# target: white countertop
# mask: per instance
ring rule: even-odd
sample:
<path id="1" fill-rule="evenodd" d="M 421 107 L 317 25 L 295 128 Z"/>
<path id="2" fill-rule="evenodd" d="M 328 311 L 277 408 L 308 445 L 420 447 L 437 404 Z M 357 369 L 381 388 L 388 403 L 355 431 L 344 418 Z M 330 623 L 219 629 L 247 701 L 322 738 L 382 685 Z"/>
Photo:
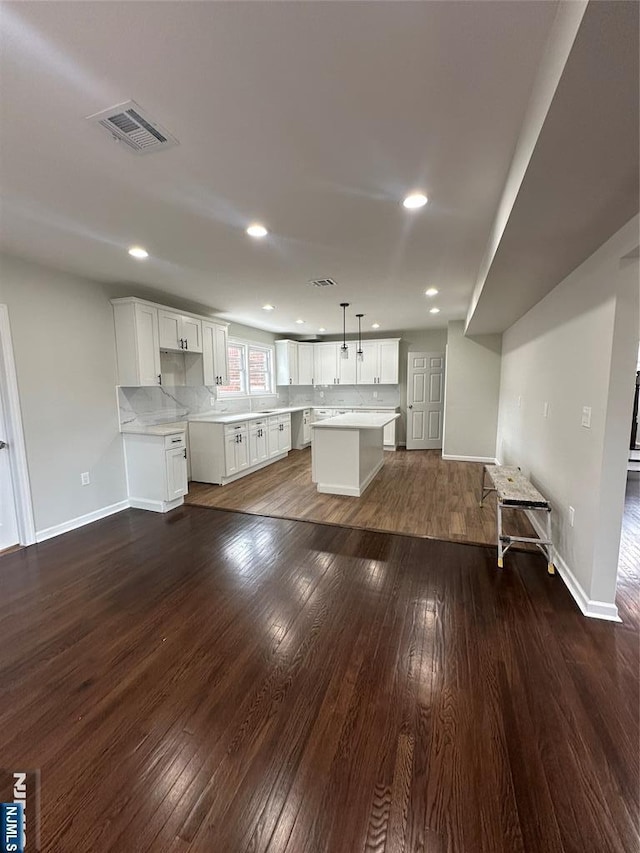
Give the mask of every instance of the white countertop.
<path id="1" fill-rule="evenodd" d="M 263 412 L 226 413 L 220 412 L 213 412 L 189 416 L 189 422 L 203 422 L 223 424 L 236 423 L 263 418 L 302 411 L 313 408 L 310 406 L 300 406 L 296 407 L 288 407 L 266 410 Z"/>
<path id="2" fill-rule="evenodd" d="M 144 435 L 166 436 L 171 434 L 184 433 L 187 427 L 187 421 L 181 421 L 177 422 L 152 425 L 123 425 L 120 430 L 122 433 Z"/>
<path id="3" fill-rule="evenodd" d="M 400 417 L 399 413 L 392 412 L 384 413 L 376 413 L 364 412 L 355 412 L 348 414 L 339 415 L 312 423 L 311 427 L 315 429 L 352 429 L 356 430 L 371 429 L 380 429 Z"/>

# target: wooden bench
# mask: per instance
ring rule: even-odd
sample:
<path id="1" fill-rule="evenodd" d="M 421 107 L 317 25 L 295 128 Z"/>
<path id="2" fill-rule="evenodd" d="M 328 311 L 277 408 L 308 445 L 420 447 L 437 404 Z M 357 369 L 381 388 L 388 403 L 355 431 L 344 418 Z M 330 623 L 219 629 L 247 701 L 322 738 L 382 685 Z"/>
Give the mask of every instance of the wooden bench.
<path id="1" fill-rule="evenodd" d="M 498 567 L 502 568 L 504 555 L 514 542 L 527 542 L 535 544 L 546 555 L 549 574 L 555 574 L 554 549 L 551 534 L 551 508 L 548 502 L 535 488 L 517 467 L 493 465 L 489 464 L 483 466 L 482 475 L 480 507 L 482 507 L 486 496 L 492 492 L 497 492 L 497 531 Z M 546 513 L 546 538 L 508 535 L 503 532 L 502 512 L 504 508 Z M 491 485 L 485 485 L 488 475 Z"/>

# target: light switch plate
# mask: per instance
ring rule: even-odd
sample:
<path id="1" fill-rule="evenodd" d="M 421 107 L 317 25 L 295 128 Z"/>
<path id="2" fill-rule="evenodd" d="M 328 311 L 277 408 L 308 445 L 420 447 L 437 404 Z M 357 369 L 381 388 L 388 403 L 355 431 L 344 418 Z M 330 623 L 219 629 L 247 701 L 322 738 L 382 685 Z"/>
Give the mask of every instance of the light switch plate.
<path id="1" fill-rule="evenodd" d="M 543 417 L 546 418 L 549 416 L 549 412 L 550 406 L 549 402 L 545 401 L 543 405 Z"/>
<path id="2" fill-rule="evenodd" d="M 575 509 L 571 506 L 569 506 L 569 523 L 572 528 L 574 526 L 575 514 Z"/>
<path id="3" fill-rule="evenodd" d="M 81 474 L 81 485 L 85 486 L 90 484 L 90 476 L 89 472 L 84 472 L 82 473 Z"/>
<path id="4" fill-rule="evenodd" d="M 587 428 L 591 428 L 591 417 L 592 411 L 591 407 L 584 406 L 582 410 L 582 416 L 581 423 L 582 427 Z"/>

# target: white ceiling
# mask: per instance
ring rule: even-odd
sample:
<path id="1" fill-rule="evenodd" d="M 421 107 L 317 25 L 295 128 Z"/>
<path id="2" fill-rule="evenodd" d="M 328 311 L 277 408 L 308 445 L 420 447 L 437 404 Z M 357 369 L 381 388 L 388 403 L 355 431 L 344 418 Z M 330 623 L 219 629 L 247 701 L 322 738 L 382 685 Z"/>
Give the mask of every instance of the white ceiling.
<path id="1" fill-rule="evenodd" d="M 322 326 L 334 333 L 341 330 L 341 300 L 386 330 L 438 327 L 465 316 L 525 115 L 530 94 L 558 8 L 557 2 L 205 2 L 51 2 L 2 4 L 0 15 L 2 246 L 11 252 L 138 292 L 154 292 L 206 306 L 232 320 L 283 333 L 312 334 Z M 178 147 L 145 156 L 132 154 L 82 117 L 132 98 L 181 141 Z M 407 212 L 399 202 L 414 188 L 424 189 L 431 201 L 421 212 Z M 262 242 L 247 237 L 244 228 L 257 219 L 271 230 Z M 125 251 L 132 244 L 145 245 L 152 257 L 136 263 Z M 306 283 L 313 277 L 334 277 L 340 287 L 318 290 Z M 423 295 L 430 285 L 441 291 L 433 302 Z M 278 307 L 269 315 L 260 308 L 267 301 Z M 435 302 L 442 310 L 436 317 L 427 311 Z"/>

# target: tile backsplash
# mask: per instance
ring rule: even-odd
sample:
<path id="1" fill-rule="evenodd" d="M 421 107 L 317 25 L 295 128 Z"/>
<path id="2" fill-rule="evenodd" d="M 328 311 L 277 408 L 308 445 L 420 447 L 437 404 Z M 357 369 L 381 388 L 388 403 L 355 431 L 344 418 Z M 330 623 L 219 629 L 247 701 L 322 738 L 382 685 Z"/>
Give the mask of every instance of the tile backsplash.
<path id="1" fill-rule="evenodd" d="M 129 387 L 117 387 L 120 425 L 149 425 L 182 420 L 189 415 L 214 411 L 219 412 L 236 412 L 257 411 L 266 408 L 306 405 L 319 407 L 396 406 L 400 404 L 399 385 L 324 386 L 320 387 L 294 386 L 278 386 L 277 394 L 261 397 L 217 400 L 215 387 L 178 385 L 174 386 L 157 386 Z"/>
<path id="2" fill-rule="evenodd" d="M 288 405 L 309 405 L 317 407 L 343 407 L 372 406 L 391 407 L 400 406 L 400 394 L 398 385 L 331 385 L 318 387 L 298 386 L 292 386 L 277 389 L 288 393 Z"/>
<path id="3" fill-rule="evenodd" d="M 216 400 L 216 387 L 198 386 L 163 386 L 130 387 L 118 386 L 117 391 L 120 425 L 149 425 L 183 420 L 189 415 L 214 411 L 221 412 L 241 412 L 288 405 L 288 388 L 285 393 L 247 399 Z"/>

